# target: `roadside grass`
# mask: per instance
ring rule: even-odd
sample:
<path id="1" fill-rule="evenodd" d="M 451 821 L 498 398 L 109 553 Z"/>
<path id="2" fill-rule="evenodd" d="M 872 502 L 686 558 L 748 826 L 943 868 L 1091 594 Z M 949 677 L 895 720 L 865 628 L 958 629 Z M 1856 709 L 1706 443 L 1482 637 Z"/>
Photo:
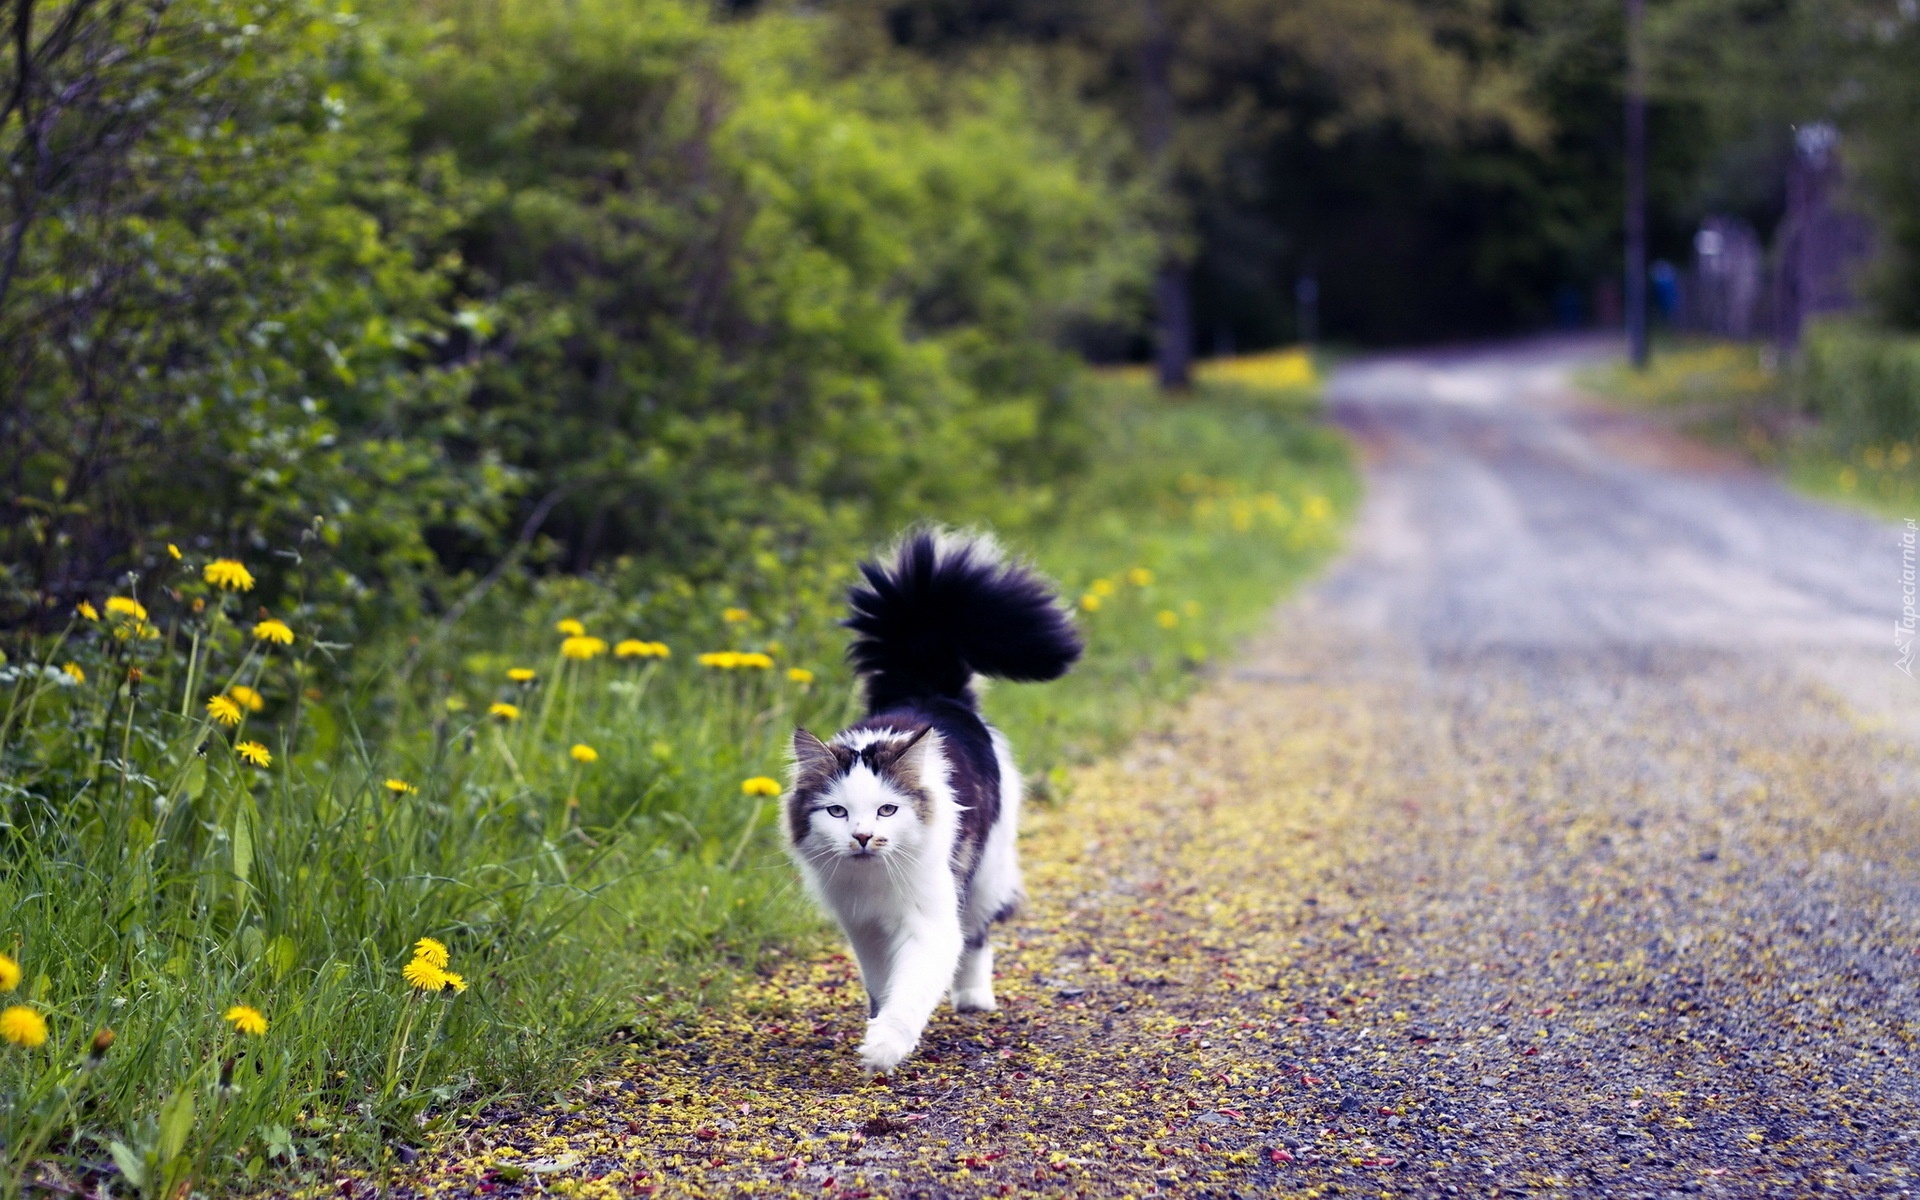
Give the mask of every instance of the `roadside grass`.
<path id="1" fill-rule="evenodd" d="M 130 581 L 119 602 L 97 596 L 60 637 L 9 647 L 0 690 L 0 944 L 20 977 L 0 1003 L 41 1016 L 48 1036 L 0 1015 L 0 1195 L 18 1194 L 28 1181 L 157 1197 L 316 1178 L 334 1160 L 392 1161 L 433 1131 L 510 1095 L 547 1095 L 611 1055 L 642 1052 L 768 957 L 799 952 L 821 935 L 778 851 L 775 791 L 792 725 L 834 729 L 855 711 L 836 621 L 853 551 L 770 546 L 722 584 L 650 581 L 618 568 L 599 579 L 511 580 L 446 629 L 401 630 L 376 646 L 336 647 L 300 606 L 264 615 L 232 575 L 186 555 L 167 576 Z M 1046 796 L 1062 764 L 1102 752 L 1193 688 L 1289 586 L 1332 552 L 1358 490 L 1345 442 L 1318 421 L 1310 376 L 1272 388 L 1258 369 L 1252 381 L 1205 383 L 1189 398 L 1165 402 L 1138 381 L 1100 379 L 1089 456 L 1050 524 L 1008 537 L 1067 587 L 1089 638 L 1084 664 L 1058 686 L 996 688 L 987 701 Z M 246 565 L 292 577 L 324 567 L 311 543 Z"/>
<path id="2" fill-rule="evenodd" d="M 1655 349 L 1648 372 L 1634 372 L 1623 362 L 1592 368 L 1579 375 L 1577 383 L 1601 397 L 1664 415 L 1683 432 L 1741 452 L 1759 464 L 1779 472 L 1794 488 L 1813 496 L 1888 517 L 1912 516 L 1920 499 L 1920 435 L 1904 439 L 1880 438 L 1860 445 L 1809 417 L 1793 393 L 1794 379 L 1774 365 L 1771 348 L 1755 344 L 1685 338 Z"/>

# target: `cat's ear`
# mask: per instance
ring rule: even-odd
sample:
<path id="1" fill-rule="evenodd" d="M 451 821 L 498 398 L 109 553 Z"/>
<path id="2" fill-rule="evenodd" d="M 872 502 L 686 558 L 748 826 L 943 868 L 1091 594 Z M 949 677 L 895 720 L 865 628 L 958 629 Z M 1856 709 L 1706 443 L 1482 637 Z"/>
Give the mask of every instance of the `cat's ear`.
<path id="1" fill-rule="evenodd" d="M 883 770 L 907 790 L 914 793 L 922 793 L 931 779 L 944 775 L 946 765 L 943 752 L 943 738 L 930 726 L 924 726 L 903 742 L 896 743 L 888 748 Z"/>
<path id="2" fill-rule="evenodd" d="M 831 778 L 837 771 L 839 761 L 833 749 L 805 728 L 796 728 L 793 733 L 794 775 L 794 791 L 810 781 L 821 782 Z"/>

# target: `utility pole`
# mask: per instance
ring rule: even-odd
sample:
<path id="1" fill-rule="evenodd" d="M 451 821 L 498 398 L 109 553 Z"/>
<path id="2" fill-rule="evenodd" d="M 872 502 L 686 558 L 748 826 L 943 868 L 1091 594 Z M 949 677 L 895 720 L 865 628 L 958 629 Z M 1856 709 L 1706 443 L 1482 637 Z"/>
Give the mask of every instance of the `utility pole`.
<path id="1" fill-rule="evenodd" d="M 1626 197 L 1625 226 L 1625 307 L 1629 360 L 1635 370 L 1645 370 L 1649 359 L 1647 287 L 1647 137 L 1646 76 L 1643 37 L 1644 0 L 1625 0 L 1626 22 L 1627 79 L 1625 102 Z"/>

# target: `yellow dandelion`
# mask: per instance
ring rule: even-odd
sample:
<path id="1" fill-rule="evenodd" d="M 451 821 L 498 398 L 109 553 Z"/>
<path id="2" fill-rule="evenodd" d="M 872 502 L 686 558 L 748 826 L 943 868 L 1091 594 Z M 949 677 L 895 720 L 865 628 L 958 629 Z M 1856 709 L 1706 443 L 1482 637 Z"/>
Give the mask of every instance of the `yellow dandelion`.
<path id="1" fill-rule="evenodd" d="M 652 657 L 669 658 L 673 654 L 670 648 L 665 642 L 656 641 L 648 643 Z"/>
<path id="2" fill-rule="evenodd" d="M 84 684 L 86 680 L 86 675 L 84 671 L 77 663 L 69 661 L 62 666 L 61 672 L 78 684 Z"/>
<path id="3" fill-rule="evenodd" d="M 442 990 L 450 989 L 457 994 L 464 993 L 467 989 L 467 983 L 462 975 L 449 971 L 441 971 L 443 985 Z"/>
<path id="4" fill-rule="evenodd" d="M 183 556 L 177 545 L 168 541 L 166 548 L 169 555 L 173 560 L 178 561 L 182 560 Z"/>
<path id="5" fill-rule="evenodd" d="M 698 657 L 698 661 L 701 665 L 723 670 L 733 670 L 740 666 L 741 656 L 739 652 L 731 651 L 701 653 Z"/>
<path id="6" fill-rule="evenodd" d="M 537 672 L 531 668 L 517 667 L 509 669 L 506 673 L 509 680 L 516 683 L 524 684 L 533 682 L 537 676 Z"/>
<path id="7" fill-rule="evenodd" d="M 21 969 L 16 961 L 9 956 L 0 953 L 0 992 L 11 992 L 17 987 L 22 977 Z"/>
<path id="8" fill-rule="evenodd" d="M 222 558 L 208 563 L 203 569 L 203 578 L 207 583 L 224 590 L 242 592 L 249 591 L 254 587 L 255 579 L 249 570 L 237 560 Z"/>
<path id="9" fill-rule="evenodd" d="M 267 747 L 256 741 L 244 741 L 235 745 L 234 750 L 242 760 L 258 767 L 265 768 L 271 766 L 272 756 Z"/>
<path id="10" fill-rule="evenodd" d="M 98 611 L 88 600 L 81 600 L 76 608 L 77 614 L 86 620 L 96 622 L 100 619 Z"/>
<path id="11" fill-rule="evenodd" d="M 580 635 L 566 637 L 562 644 L 561 652 L 564 657 L 575 660 L 584 661 L 590 660 L 606 652 L 609 646 L 602 638 Z"/>
<path id="12" fill-rule="evenodd" d="M 384 787 L 389 791 L 397 795 L 418 794 L 418 787 L 402 779 L 396 778 L 390 778 L 384 781 Z"/>
<path id="13" fill-rule="evenodd" d="M 1098 593 L 1088 592 L 1080 597 L 1080 607 L 1089 613 L 1098 611 L 1101 606 L 1102 598 Z"/>
<path id="14" fill-rule="evenodd" d="M 599 755 L 594 748 L 584 743 L 576 743 L 569 749 L 569 755 L 574 761 L 585 764 L 589 764 L 598 761 Z"/>
<path id="15" fill-rule="evenodd" d="M 128 617 L 138 623 L 143 623 L 147 620 L 148 612 L 142 604 L 133 598 L 114 595 L 107 600 L 105 606 L 108 614 Z"/>
<path id="16" fill-rule="evenodd" d="M 1089 592 L 1103 598 L 1111 596 L 1115 590 L 1115 586 L 1110 580 L 1103 578 L 1097 578 L 1089 584 Z"/>
<path id="17" fill-rule="evenodd" d="M 722 617 L 725 622 L 735 624 L 748 622 L 752 617 L 748 610 L 738 607 L 726 607 L 722 613 Z"/>
<path id="18" fill-rule="evenodd" d="M 439 992 L 447 985 L 447 976 L 443 969 L 424 957 L 415 957 L 403 967 L 402 975 L 408 984 L 423 991 Z"/>
<path id="19" fill-rule="evenodd" d="M 266 619 L 254 625 L 252 633 L 255 640 L 287 646 L 293 643 L 294 635 L 289 626 L 277 619 Z"/>
<path id="20" fill-rule="evenodd" d="M 246 685 L 236 685 L 229 689 L 227 694 L 237 703 L 250 712 L 260 712 L 264 707 L 264 699 L 258 691 Z"/>
<path id="21" fill-rule="evenodd" d="M 446 968 L 450 961 L 450 953 L 446 945 L 439 940 L 431 937 L 421 937 L 412 947 L 414 957 L 425 961 L 438 968 Z"/>
<path id="22" fill-rule="evenodd" d="M 501 720 L 510 722 L 518 719 L 521 714 L 520 709 L 514 705 L 502 702 L 496 702 L 489 706 L 488 715 Z"/>
<path id="23" fill-rule="evenodd" d="M 742 781 L 741 790 L 745 795 L 758 797 L 763 796 L 779 796 L 783 790 L 782 785 L 775 779 L 765 776 L 756 776 Z"/>
<path id="24" fill-rule="evenodd" d="M 584 636 L 586 632 L 584 625 L 576 619 L 566 618 L 557 622 L 554 627 L 557 633 L 570 637 Z"/>
<path id="25" fill-rule="evenodd" d="M 739 666 L 746 668 L 764 670 L 769 670 L 775 665 L 773 658 L 769 655 L 758 651 L 739 654 Z"/>
<path id="26" fill-rule="evenodd" d="M 655 656 L 655 643 L 634 639 L 624 639 L 614 646 L 613 652 L 616 658 L 649 657 Z"/>
<path id="27" fill-rule="evenodd" d="M 35 1009 L 17 1004 L 0 1011 L 0 1037 L 12 1044 L 32 1048 L 42 1046 L 48 1039 L 48 1028 L 44 1018 Z"/>
<path id="28" fill-rule="evenodd" d="M 1174 610 L 1166 609 L 1159 612 L 1156 616 L 1156 621 L 1162 629 L 1173 629 L 1179 624 L 1180 616 Z"/>
<path id="29" fill-rule="evenodd" d="M 1151 585 L 1155 580 L 1154 573 L 1149 569 L 1142 567 L 1135 567 L 1128 571 L 1126 577 L 1129 584 L 1136 587 L 1146 587 Z"/>
<path id="30" fill-rule="evenodd" d="M 790 681 L 803 685 L 812 683 L 816 677 L 813 671 L 804 668 L 794 667 L 785 672 Z"/>
<path id="31" fill-rule="evenodd" d="M 225 1012 L 223 1019 L 231 1025 L 236 1033 L 251 1036 L 260 1036 L 266 1034 L 268 1027 L 268 1021 L 260 1011 L 248 1005 L 234 1005 Z"/>
<path id="32" fill-rule="evenodd" d="M 226 695 L 215 695 L 206 701 L 206 710 L 210 718 L 222 725 L 233 727 L 239 724 L 243 716 L 240 705 Z"/>

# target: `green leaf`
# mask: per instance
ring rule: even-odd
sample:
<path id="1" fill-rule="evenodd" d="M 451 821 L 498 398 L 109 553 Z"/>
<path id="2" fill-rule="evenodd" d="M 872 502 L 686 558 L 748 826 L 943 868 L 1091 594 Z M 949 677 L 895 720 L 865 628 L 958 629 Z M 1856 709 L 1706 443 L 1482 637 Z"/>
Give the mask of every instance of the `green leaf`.
<path id="1" fill-rule="evenodd" d="M 138 1154 L 120 1141 L 110 1141 L 109 1152 L 117 1167 L 123 1176 L 135 1190 L 144 1189 L 147 1174 L 146 1163 Z"/>
<path id="2" fill-rule="evenodd" d="M 164 1164 L 170 1163 L 183 1153 L 194 1122 L 195 1106 L 192 1091 L 187 1087 L 182 1087 L 169 1096 L 162 1106 L 159 1119 L 159 1136 L 157 1148 L 159 1161 Z"/>

